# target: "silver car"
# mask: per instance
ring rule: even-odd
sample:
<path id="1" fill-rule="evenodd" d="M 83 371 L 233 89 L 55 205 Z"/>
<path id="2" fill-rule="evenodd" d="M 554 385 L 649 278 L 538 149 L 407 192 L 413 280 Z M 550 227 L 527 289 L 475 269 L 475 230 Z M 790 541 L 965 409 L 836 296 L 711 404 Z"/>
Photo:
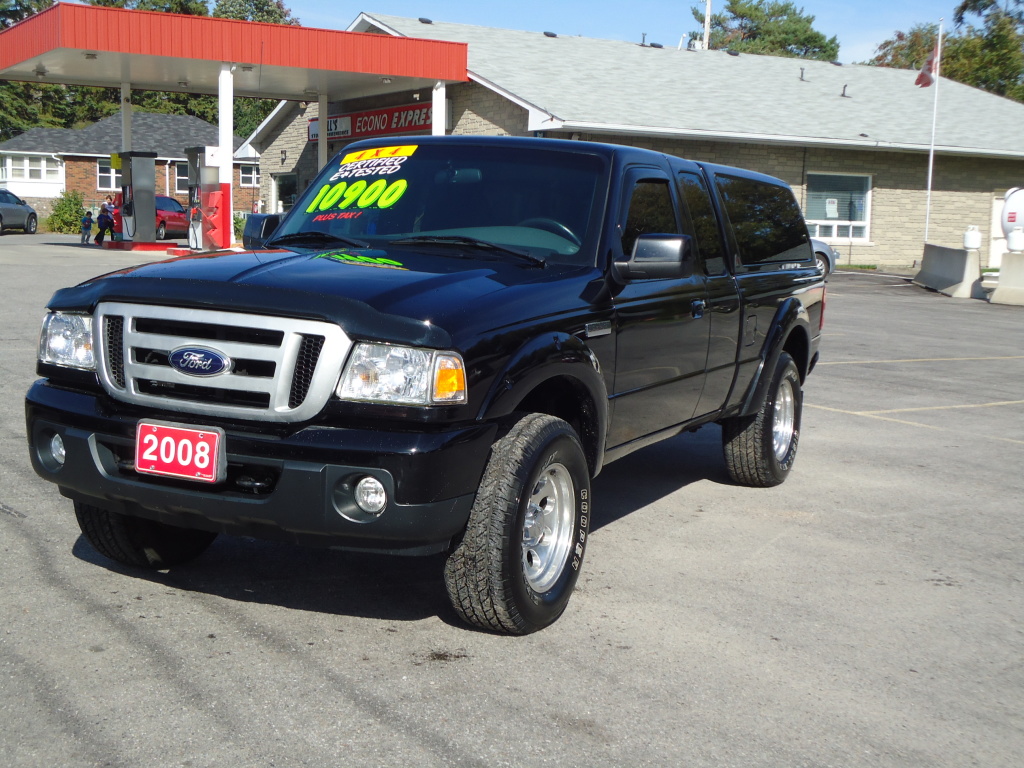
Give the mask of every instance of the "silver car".
<path id="1" fill-rule="evenodd" d="M 811 242 L 815 257 L 818 269 L 822 272 L 824 276 L 828 276 L 834 269 L 838 260 L 838 253 L 827 243 L 821 240 L 815 238 L 811 238 Z"/>
<path id="2" fill-rule="evenodd" d="M 0 234 L 9 229 L 21 229 L 27 234 L 33 234 L 37 231 L 38 223 L 38 218 L 34 209 L 24 201 L 6 189 L 0 189 Z"/>

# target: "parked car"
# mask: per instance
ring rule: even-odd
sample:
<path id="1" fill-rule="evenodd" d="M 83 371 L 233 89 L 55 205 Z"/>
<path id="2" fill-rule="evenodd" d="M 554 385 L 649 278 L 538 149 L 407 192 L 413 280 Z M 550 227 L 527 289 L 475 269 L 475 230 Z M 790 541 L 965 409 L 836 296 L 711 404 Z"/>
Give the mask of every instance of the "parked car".
<path id="1" fill-rule="evenodd" d="M 818 269 L 823 275 L 827 276 L 834 270 L 835 266 L 838 261 L 839 255 L 829 244 L 813 237 L 811 241 Z"/>
<path id="2" fill-rule="evenodd" d="M 21 229 L 27 234 L 33 234 L 37 231 L 38 223 L 38 218 L 34 208 L 6 189 L 0 189 L 0 234 L 9 229 Z"/>
<path id="3" fill-rule="evenodd" d="M 169 236 L 186 236 L 188 229 L 188 216 L 186 210 L 175 198 L 163 195 L 155 195 L 155 235 L 157 240 L 163 240 Z M 115 211 L 114 216 L 114 232 L 122 232 L 122 196 L 119 192 L 114 198 Z"/>

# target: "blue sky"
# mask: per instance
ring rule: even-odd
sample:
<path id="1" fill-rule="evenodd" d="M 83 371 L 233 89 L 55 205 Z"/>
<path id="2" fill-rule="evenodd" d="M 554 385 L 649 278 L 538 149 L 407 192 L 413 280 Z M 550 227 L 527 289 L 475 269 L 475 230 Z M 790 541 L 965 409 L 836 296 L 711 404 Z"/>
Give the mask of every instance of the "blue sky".
<path id="1" fill-rule="evenodd" d="M 664 0 L 589 0 L 585 2 L 566 0 L 524 0 L 496 3 L 479 0 L 369 0 L 369 4 L 326 3 L 321 0 L 284 0 L 304 26 L 343 29 L 362 11 L 418 18 L 424 16 L 435 20 L 534 31 L 552 31 L 565 35 L 640 41 L 642 33 L 647 33 L 647 41 L 676 46 L 689 31 L 700 29 L 690 12 L 692 6 L 704 7 L 701 1 L 668 2 Z M 898 30 L 905 31 L 917 23 L 937 23 L 942 16 L 950 26 L 956 2 L 929 2 L 925 0 L 810 0 L 793 0 L 794 4 L 815 18 L 815 28 L 829 36 L 836 35 L 840 43 L 840 60 L 845 62 L 862 61 L 871 57 L 876 46 Z M 722 10 L 726 0 L 712 0 L 713 11 Z"/>

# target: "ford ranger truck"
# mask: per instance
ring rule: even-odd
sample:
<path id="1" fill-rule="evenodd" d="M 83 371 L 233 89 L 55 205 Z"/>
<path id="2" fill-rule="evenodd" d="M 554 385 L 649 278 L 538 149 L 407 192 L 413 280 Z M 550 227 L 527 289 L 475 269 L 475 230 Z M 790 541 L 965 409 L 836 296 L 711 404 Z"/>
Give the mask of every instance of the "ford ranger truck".
<path id="1" fill-rule="evenodd" d="M 547 626 L 563 613 L 581 570 L 593 521 L 591 481 L 609 461 L 689 429 L 719 423 L 728 473 L 741 485 L 774 486 L 793 468 L 801 427 L 802 383 L 817 361 L 825 289 L 798 206 L 788 185 L 768 176 L 629 147 L 549 139 L 414 136 L 354 142 L 332 159 L 286 214 L 249 217 L 245 250 L 202 253 L 120 270 L 54 293 L 42 324 L 36 381 L 26 395 L 27 430 L 32 466 L 72 501 L 83 535 L 99 553 L 124 565 L 163 570 L 196 558 L 221 533 L 383 553 L 447 554 L 443 577 L 455 612 L 471 625 L 502 633 L 524 634 Z"/>

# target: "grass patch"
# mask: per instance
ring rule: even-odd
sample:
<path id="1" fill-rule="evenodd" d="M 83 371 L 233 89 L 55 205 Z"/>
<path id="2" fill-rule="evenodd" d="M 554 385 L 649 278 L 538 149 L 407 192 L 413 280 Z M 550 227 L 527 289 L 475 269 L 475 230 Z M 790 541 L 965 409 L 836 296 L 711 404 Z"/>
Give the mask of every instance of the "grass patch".
<path id="1" fill-rule="evenodd" d="M 842 264 L 837 266 L 838 269 L 857 270 L 877 270 L 879 266 L 868 264 Z"/>

